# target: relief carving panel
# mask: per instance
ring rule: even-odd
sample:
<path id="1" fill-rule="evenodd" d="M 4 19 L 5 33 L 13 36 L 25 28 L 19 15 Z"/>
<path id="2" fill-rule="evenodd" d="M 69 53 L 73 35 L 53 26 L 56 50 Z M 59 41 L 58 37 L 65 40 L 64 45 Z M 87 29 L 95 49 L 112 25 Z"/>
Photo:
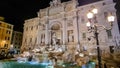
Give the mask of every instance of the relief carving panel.
<path id="1" fill-rule="evenodd" d="M 74 5 L 72 4 L 67 4 L 65 10 L 67 12 L 68 12 L 74 9 Z"/>
<path id="2" fill-rule="evenodd" d="M 54 7 L 49 10 L 49 15 L 52 16 L 50 15 L 55 15 L 64 11 L 64 7 L 60 6 L 56 6 L 58 7 Z"/>
<path id="3" fill-rule="evenodd" d="M 67 17 L 71 16 L 75 16 L 75 12 L 73 10 L 72 12 L 67 12 L 65 15 L 66 17 L 69 16 Z"/>
<path id="4" fill-rule="evenodd" d="M 56 15 L 51 16 L 50 15 L 49 20 L 61 18 L 64 16 L 60 14 L 58 14 Z"/>
<path id="5" fill-rule="evenodd" d="M 67 19 L 67 26 L 69 27 L 73 26 L 73 19 L 69 19 L 68 21 Z"/>

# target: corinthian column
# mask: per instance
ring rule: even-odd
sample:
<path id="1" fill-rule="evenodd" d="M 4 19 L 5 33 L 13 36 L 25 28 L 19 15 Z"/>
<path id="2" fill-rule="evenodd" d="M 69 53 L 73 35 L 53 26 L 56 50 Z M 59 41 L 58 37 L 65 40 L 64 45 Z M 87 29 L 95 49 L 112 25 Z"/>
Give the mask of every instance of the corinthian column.
<path id="1" fill-rule="evenodd" d="M 48 27 L 48 23 L 46 23 L 45 26 L 45 44 L 48 45 L 49 44 L 48 41 L 49 43 L 48 34 L 49 34 Z"/>
<path id="2" fill-rule="evenodd" d="M 61 41 L 63 41 L 63 45 L 65 45 L 66 41 L 66 18 L 64 18 L 64 21 L 62 31 L 63 35 L 61 36 L 63 36 L 63 40 Z"/>

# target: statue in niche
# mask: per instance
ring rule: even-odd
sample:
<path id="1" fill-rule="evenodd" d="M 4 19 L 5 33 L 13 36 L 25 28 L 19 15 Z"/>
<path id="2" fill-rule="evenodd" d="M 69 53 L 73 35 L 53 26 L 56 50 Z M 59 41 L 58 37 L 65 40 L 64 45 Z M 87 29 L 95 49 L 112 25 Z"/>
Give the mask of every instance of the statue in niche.
<path id="1" fill-rule="evenodd" d="M 53 0 L 54 5 L 56 5 L 58 0 Z"/>
<path id="2" fill-rule="evenodd" d="M 50 6 L 53 7 L 54 5 L 52 1 L 50 1 Z"/>
<path id="3" fill-rule="evenodd" d="M 56 34 L 57 33 L 53 32 L 52 39 L 52 44 L 55 45 L 56 45 Z"/>
<path id="4" fill-rule="evenodd" d="M 61 3 L 60 0 L 54 0 L 50 2 L 50 6 L 56 6 L 60 4 Z"/>
<path id="5" fill-rule="evenodd" d="M 61 0 L 57 0 L 57 1 L 58 6 L 61 2 Z"/>
<path id="6" fill-rule="evenodd" d="M 71 35 L 73 34 L 69 35 L 69 42 L 72 42 L 73 40 L 72 36 L 73 38 L 73 36 Z"/>
<path id="7" fill-rule="evenodd" d="M 45 25 L 43 23 L 42 27 L 43 31 L 45 29 Z"/>
<path id="8" fill-rule="evenodd" d="M 74 40 L 73 35 L 73 31 L 71 30 L 72 31 L 68 31 L 68 40 L 69 42 L 73 42 L 73 38 Z"/>
<path id="9" fill-rule="evenodd" d="M 43 44 L 45 41 L 45 35 L 43 33 L 41 36 L 41 43 Z"/>

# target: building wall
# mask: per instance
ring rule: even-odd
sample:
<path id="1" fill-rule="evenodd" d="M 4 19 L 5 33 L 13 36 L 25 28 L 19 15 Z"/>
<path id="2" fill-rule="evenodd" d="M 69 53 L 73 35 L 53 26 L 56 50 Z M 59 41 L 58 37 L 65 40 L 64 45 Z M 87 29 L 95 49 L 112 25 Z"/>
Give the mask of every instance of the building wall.
<path id="1" fill-rule="evenodd" d="M 109 28 L 108 21 L 107 23 L 106 16 L 110 13 L 111 13 L 116 17 L 116 11 L 114 7 L 115 5 L 116 4 L 111 1 L 113 0 L 106 0 L 93 3 L 86 5 L 81 6 L 77 6 L 77 4 L 75 0 L 71 1 L 70 1 L 62 3 L 58 2 L 56 3 L 52 2 L 50 3 L 50 7 L 44 9 L 40 9 L 40 10 L 38 13 L 37 11 L 38 17 L 26 20 L 25 19 L 24 30 L 23 36 L 22 49 L 25 50 L 30 50 L 36 48 L 40 48 L 41 46 L 50 45 L 54 45 L 54 41 L 53 35 L 55 34 L 56 39 L 57 37 L 57 42 L 61 45 L 66 45 L 69 49 L 67 50 L 70 50 L 78 45 L 82 48 L 81 49 L 85 48 L 89 50 L 95 49 L 96 47 L 95 41 L 96 42 L 94 38 L 92 38 L 93 34 L 94 33 L 89 33 L 87 29 L 86 24 L 88 22 L 87 15 L 88 11 L 93 9 L 93 7 L 97 8 L 98 9 L 97 20 L 98 24 L 105 26 Z M 119 34 L 117 21 L 116 18 L 114 23 L 113 22 L 113 27 L 111 31 L 112 33 L 112 37 L 110 38 L 108 38 L 108 36 L 106 32 L 107 31 L 100 27 L 99 28 L 99 35 L 100 47 L 103 49 L 105 49 L 106 46 L 108 48 L 111 44 L 109 43 L 113 43 L 112 41 L 114 37 L 116 37 L 120 36 Z M 91 40 L 88 40 L 89 37 L 91 37 Z M 38 27 L 38 29 L 35 28 Z"/>
<path id="2" fill-rule="evenodd" d="M 7 22 L 0 21 L 0 53 L 3 52 L 7 52 L 10 47 L 11 43 L 12 34 L 13 30 L 13 25 L 11 24 L 5 23 Z"/>
<path id="3" fill-rule="evenodd" d="M 34 19 L 27 20 L 25 21 L 24 28 L 23 39 L 22 44 L 22 48 L 27 46 L 27 48 L 31 47 L 31 48 L 35 47 L 33 46 L 37 44 L 38 43 L 34 43 L 40 38 L 36 37 L 38 36 L 39 28 L 39 19 L 37 18 L 32 18 Z M 27 26 L 26 27 L 26 25 L 27 25 Z M 35 40 L 36 40 L 36 41 L 35 42 Z"/>
<path id="4" fill-rule="evenodd" d="M 22 32 L 14 31 L 13 32 L 11 45 L 13 45 L 13 48 L 16 53 L 20 53 L 20 51 L 22 44 L 22 35 L 23 37 Z"/>
<path id="5" fill-rule="evenodd" d="M 106 16 L 108 15 L 106 14 L 113 13 L 111 14 L 115 16 L 116 19 L 116 11 L 114 7 L 115 5 L 116 4 L 111 1 L 107 0 L 104 1 L 101 1 L 94 3 L 86 5 L 79 7 L 78 8 L 79 12 L 78 16 L 79 14 L 79 19 L 80 25 L 79 23 L 80 28 L 79 26 L 80 32 L 80 39 L 81 43 L 84 47 L 86 44 L 88 48 L 90 48 L 96 47 L 95 43 L 95 39 L 91 39 L 89 42 L 87 39 L 88 37 L 93 36 L 94 36 L 92 32 L 92 34 L 88 33 L 87 29 L 88 28 L 84 26 L 86 26 L 86 22 L 88 22 L 87 16 L 86 16 L 89 11 L 90 10 L 91 10 L 93 6 L 98 9 L 98 13 L 96 17 L 97 17 L 97 20 L 98 24 L 104 26 L 108 28 L 110 27 L 109 22 L 108 23 Z M 115 19 L 114 23 L 113 21 L 113 26 L 111 31 L 112 33 L 112 38 L 108 38 L 108 36 L 106 30 L 103 29 L 103 27 L 100 27 L 98 28 L 99 32 L 99 40 L 101 49 L 106 49 L 106 47 L 113 45 L 109 42 L 111 42 L 111 39 L 112 41 L 114 37 L 118 37 L 120 36 L 119 34 L 117 20 Z M 83 36 L 82 35 L 84 32 L 86 35 L 86 39 L 82 39 Z M 95 46 L 90 46 L 93 45 Z M 89 44 L 89 47 L 88 46 Z"/>

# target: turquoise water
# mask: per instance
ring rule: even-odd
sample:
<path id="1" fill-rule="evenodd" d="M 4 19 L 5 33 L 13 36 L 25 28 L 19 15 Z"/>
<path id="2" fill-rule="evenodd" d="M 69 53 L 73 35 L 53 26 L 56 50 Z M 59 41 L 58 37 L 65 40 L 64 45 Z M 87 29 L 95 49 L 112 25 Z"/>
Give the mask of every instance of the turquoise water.
<path id="1" fill-rule="evenodd" d="M 0 68 L 48 68 L 48 66 L 44 64 L 44 65 L 39 63 L 37 64 L 32 64 L 27 62 L 25 63 L 19 63 L 15 61 L 0 61 Z"/>
<path id="2" fill-rule="evenodd" d="M 55 68 L 51 65 L 50 67 L 49 64 L 50 63 L 38 63 L 30 62 L 26 62 L 22 63 L 24 62 L 20 63 L 16 61 L 0 61 L 0 68 Z M 69 64 L 71 63 L 66 63 L 62 64 L 62 67 L 65 68 L 95 68 L 95 63 L 94 62 L 90 62 L 84 66 L 78 66 Z"/>

